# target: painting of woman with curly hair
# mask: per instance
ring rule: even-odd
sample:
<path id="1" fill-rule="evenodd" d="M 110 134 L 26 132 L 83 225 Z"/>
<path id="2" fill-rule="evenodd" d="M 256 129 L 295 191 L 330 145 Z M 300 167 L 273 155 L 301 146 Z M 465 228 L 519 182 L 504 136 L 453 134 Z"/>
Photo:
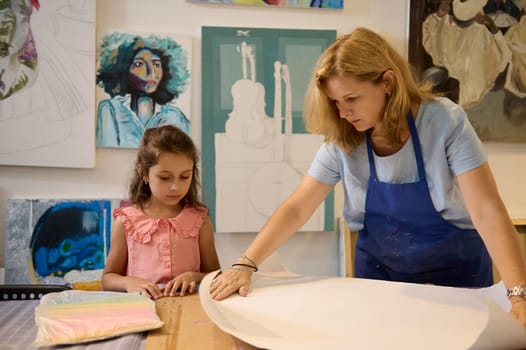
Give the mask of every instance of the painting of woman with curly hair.
<path id="1" fill-rule="evenodd" d="M 98 147 L 111 147 L 138 148 L 145 129 L 169 124 L 177 126 L 188 134 L 190 133 L 190 121 L 182 110 L 174 103 L 189 87 L 190 72 L 186 49 L 172 38 L 153 34 L 146 36 L 117 32 L 113 32 L 102 39 L 99 49 L 99 67 L 96 78 L 97 84 L 111 97 L 100 101 L 98 107 L 96 133 L 96 143 Z"/>

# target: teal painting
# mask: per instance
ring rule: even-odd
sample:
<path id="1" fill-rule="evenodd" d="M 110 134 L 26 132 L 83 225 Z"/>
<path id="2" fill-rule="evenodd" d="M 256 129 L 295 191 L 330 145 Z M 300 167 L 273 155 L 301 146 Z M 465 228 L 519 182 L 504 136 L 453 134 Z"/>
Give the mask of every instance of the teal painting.
<path id="1" fill-rule="evenodd" d="M 279 204 L 300 182 L 317 150 L 323 141 L 322 136 L 306 133 L 302 117 L 304 95 L 315 63 L 322 52 L 336 37 L 336 30 L 314 30 L 208 27 L 202 27 L 202 182 L 205 201 L 210 209 L 211 216 L 217 232 L 255 232 L 259 230 Z M 329 231 L 333 229 L 334 215 L 333 194 L 325 202 L 301 229 L 311 231 Z"/>

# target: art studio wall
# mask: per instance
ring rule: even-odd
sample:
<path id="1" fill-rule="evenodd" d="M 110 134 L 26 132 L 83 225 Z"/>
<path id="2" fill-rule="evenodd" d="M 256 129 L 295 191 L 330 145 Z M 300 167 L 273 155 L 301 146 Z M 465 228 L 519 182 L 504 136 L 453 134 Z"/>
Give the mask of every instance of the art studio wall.
<path id="1" fill-rule="evenodd" d="M 345 0 L 343 9 L 280 8 L 269 6 L 231 5 L 215 3 L 194 2 L 183 0 L 114 0 L 108 1 L 96 0 L 96 42 L 100 41 L 101 35 L 113 31 L 148 32 L 185 34 L 192 37 L 191 134 L 197 144 L 201 145 L 201 93 L 202 89 L 201 62 L 201 28 L 205 26 L 336 30 L 339 35 L 350 31 L 357 26 L 366 26 L 388 35 L 391 41 L 400 52 L 407 54 L 409 0 L 373 0 L 367 1 Z M 5 266 L 6 203 L 8 199 L 15 198 L 27 199 L 52 198 L 120 198 L 126 197 L 128 181 L 131 173 L 135 155 L 134 149 L 97 148 L 95 152 L 95 167 L 75 168 L 0 165 L 0 267 Z M 485 143 L 489 156 L 489 160 L 502 195 L 512 217 L 517 218 L 526 218 L 526 182 L 523 177 L 526 172 L 526 143 Z M 335 194 L 334 214 L 338 215 L 342 206 L 341 192 L 337 190 Z M 96 97 L 100 99 L 103 92 L 97 88 Z M 93 115 L 93 128 L 96 123 Z"/>

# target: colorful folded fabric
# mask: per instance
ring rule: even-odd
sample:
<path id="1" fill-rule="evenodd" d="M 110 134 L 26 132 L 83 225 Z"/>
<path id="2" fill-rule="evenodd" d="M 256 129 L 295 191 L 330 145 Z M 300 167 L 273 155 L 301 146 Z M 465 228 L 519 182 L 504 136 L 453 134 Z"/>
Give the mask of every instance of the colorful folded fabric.
<path id="1" fill-rule="evenodd" d="M 162 327 L 163 323 L 157 315 L 154 301 L 137 293 L 128 293 L 72 290 L 56 293 L 50 293 L 43 296 L 35 310 L 35 320 L 37 327 L 37 334 L 33 345 L 38 347 L 43 346 L 80 343 L 109 338 L 125 334 L 144 331 Z"/>

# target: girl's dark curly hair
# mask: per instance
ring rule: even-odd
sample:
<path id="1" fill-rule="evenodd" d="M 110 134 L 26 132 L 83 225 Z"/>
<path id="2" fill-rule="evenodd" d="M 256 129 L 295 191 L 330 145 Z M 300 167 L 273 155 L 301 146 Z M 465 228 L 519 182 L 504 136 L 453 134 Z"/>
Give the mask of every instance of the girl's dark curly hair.
<path id="1" fill-rule="evenodd" d="M 200 202 L 199 195 L 200 179 L 199 174 L 199 170 L 197 166 L 199 159 L 197 148 L 190 137 L 180 129 L 172 125 L 167 125 L 159 127 L 146 129 L 144 133 L 140 147 L 137 156 L 134 174 L 132 177 L 129 188 L 129 199 L 131 203 L 143 208 L 152 194 L 150 188 L 143 180 L 143 176 L 147 175 L 150 168 L 157 164 L 159 153 L 166 152 L 184 155 L 190 158 L 193 162 L 193 173 L 190 187 L 188 192 L 180 202 L 182 206 L 201 207 L 206 207 Z"/>

